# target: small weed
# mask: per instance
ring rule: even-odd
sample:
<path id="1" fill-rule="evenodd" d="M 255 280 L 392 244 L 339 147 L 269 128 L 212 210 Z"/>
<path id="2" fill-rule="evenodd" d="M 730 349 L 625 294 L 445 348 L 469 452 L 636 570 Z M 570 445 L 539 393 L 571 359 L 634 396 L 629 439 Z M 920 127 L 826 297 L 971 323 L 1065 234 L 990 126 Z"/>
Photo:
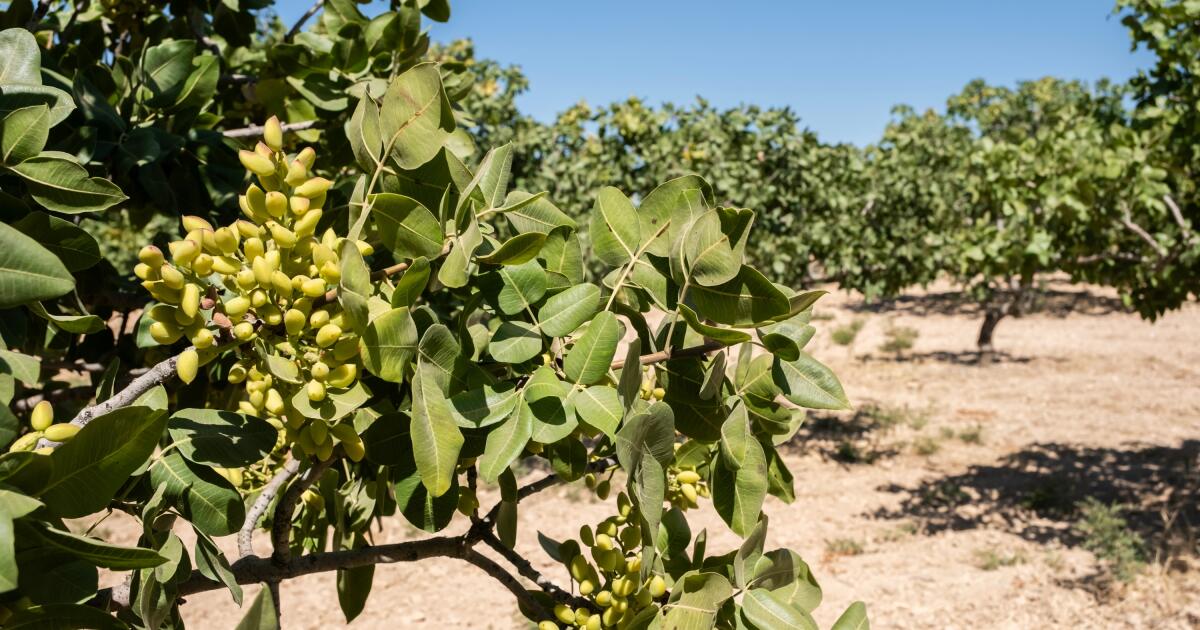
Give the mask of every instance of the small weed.
<path id="1" fill-rule="evenodd" d="M 1083 537 L 1083 547 L 1093 553 L 1108 569 L 1117 580 L 1127 582 L 1133 579 L 1145 563 L 1145 542 L 1140 535 L 1128 528 L 1126 520 L 1121 516 L 1123 509 L 1121 505 L 1107 505 L 1093 498 L 1088 498 L 1077 505 L 1081 516 L 1074 529 Z"/>
<path id="2" fill-rule="evenodd" d="M 834 315 L 826 311 L 814 311 L 811 317 L 811 320 L 816 321 L 828 321 L 834 319 Z"/>
<path id="3" fill-rule="evenodd" d="M 900 407 L 890 406 L 871 405 L 862 407 L 861 412 L 868 419 L 874 429 L 888 431 L 900 425 L 907 425 L 918 431 L 926 426 L 929 420 L 927 412 L 912 409 L 907 406 Z"/>
<path id="4" fill-rule="evenodd" d="M 919 436 L 913 440 L 912 446 L 915 453 L 922 456 L 930 456 L 940 451 L 941 445 L 940 441 L 935 438 L 927 436 Z"/>
<path id="5" fill-rule="evenodd" d="M 872 449 L 870 450 L 864 449 L 856 443 L 848 440 L 844 440 L 839 442 L 837 446 L 836 457 L 839 461 L 855 464 L 873 464 L 879 457 L 879 453 Z"/>
<path id="6" fill-rule="evenodd" d="M 953 429 L 949 427 L 942 427 L 939 431 L 939 435 L 943 440 L 947 440 L 951 439 L 955 437 L 955 433 Z"/>
<path id="7" fill-rule="evenodd" d="M 839 538 L 826 541 L 825 550 L 827 556 L 855 556 L 864 553 L 864 546 L 860 541 L 850 538 Z"/>
<path id="8" fill-rule="evenodd" d="M 880 351 L 894 354 L 900 356 L 906 351 L 911 349 L 920 333 L 914 328 L 889 326 L 884 332 L 885 340 L 879 347 Z"/>
<path id="9" fill-rule="evenodd" d="M 1076 496 L 1074 487 L 1069 479 L 1056 475 L 1052 475 L 1040 479 L 1038 483 L 1025 494 L 1020 503 L 1024 507 L 1042 515 L 1067 515 L 1075 509 L 1074 498 Z"/>
<path id="10" fill-rule="evenodd" d="M 916 535 L 919 530 L 918 525 L 912 521 L 907 521 L 893 528 L 886 530 L 878 536 L 879 540 L 885 542 L 894 542 L 909 538 Z"/>
<path id="11" fill-rule="evenodd" d="M 993 571 L 1003 567 L 1013 566 L 1026 563 L 1026 558 L 1020 550 L 1008 553 L 1004 553 L 995 549 L 985 549 L 977 550 L 975 554 L 977 566 L 984 571 Z"/>
<path id="12" fill-rule="evenodd" d="M 832 331 L 831 336 L 833 342 L 838 345 L 845 346 L 851 346 L 864 325 L 863 320 L 855 319 L 851 323 L 837 327 Z"/>
<path id="13" fill-rule="evenodd" d="M 978 445 L 983 443 L 983 428 L 979 425 L 963 430 L 958 433 L 958 438 L 963 442 L 969 444 L 974 444 Z"/>

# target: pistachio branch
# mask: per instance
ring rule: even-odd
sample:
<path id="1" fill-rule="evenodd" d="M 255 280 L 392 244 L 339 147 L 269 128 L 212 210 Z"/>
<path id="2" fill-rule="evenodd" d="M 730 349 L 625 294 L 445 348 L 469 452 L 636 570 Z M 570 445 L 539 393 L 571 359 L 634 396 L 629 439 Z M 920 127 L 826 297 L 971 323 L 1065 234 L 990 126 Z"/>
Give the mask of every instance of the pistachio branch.
<path id="1" fill-rule="evenodd" d="M 291 478 L 300 470 L 300 460 L 291 458 L 261 490 L 256 500 L 248 512 L 238 537 L 240 557 L 253 556 L 252 537 L 254 531 L 257 527 L 258 521 Z"/>
<path id="2" fill-rule="evenodd" d="M 273 551 L 271 557 L 271 561 L 279 566 L 287 565 L 291 557 L 290 549 L 292 521 L 296 506 L 302 495 L 334 462 L 334 457 L 323 461 L 317 460 L 298 478 L 290 484 L 277 505 L 273 516 L 272 529 L 272 537 Z"/>
<path id="3" fill-rule="evenodd" d="M 312 6 L 302 15 L 286 34 L 285 40 L 290 41 L 300 30 L 307 21 L 320 10 L 324 2 L 323 0 L 316 0 Z"/>
<path id="4" fill-rule="evenodd" d="M 224 137 L 231 138 L 240 138 L 261 136 L 264 129 L 262 125 L 251 125 L 247 127 L 231 129 L 222 132 Z M 282 124 L 281 127 L 284 132 L 289 132 L 305 130 L 314 127 L 318 121 L 313 120 L 293 123 Z"/>

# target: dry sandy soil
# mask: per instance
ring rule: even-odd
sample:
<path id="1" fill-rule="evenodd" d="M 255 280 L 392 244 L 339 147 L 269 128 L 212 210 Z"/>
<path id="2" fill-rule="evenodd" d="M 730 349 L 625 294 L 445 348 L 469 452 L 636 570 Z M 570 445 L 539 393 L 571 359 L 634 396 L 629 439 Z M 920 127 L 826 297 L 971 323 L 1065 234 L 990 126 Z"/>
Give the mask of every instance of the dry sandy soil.
<path id="1" fill-rule="evenodd" d="M 1200 437 L 1200 306 L 1193 304 L 1152 324 L 1122 311 L 1113 294 L 1054 284 L 1038 313 L 1000 323 L 997 333 L 998 363 L 973 365 L 973 344 L 980 317 L 951 293 L 929 291 L 880 306 L 866 306 L 856 296 L 830 295 L 817 308 L 824 318 L 811 350 L 839 373 L 857 412 L 815 415 L 785 451 L 796 478 L 797 499 L 791 506 L 769 498 L 770 544 L 795 548 L 810 562 L 826 593 L 816 619 L 826 628 L 852 600 L 866 601 L 874 628 L 1188 628 L 1200 626 L 1200 569 L 1190 525 L 1200 523 L 1198 504 Z M 523 628 L 507 591 L 472 566 L 446 559 L 378 567 L 370 601 L 353 628 Z M 566 583 L 565 571 L 544 556 L 535 541 L 538 530 L 559 539 L 575 535 L 580 522 L 599 522 L 610 510 L 577 485 L 537 494 L 522 505 L 518 548 L 542 570 Z M 1109 566 L 1086 548 L 1086 539 L 1075 526 L 1081 516 L 1077 503 L 1088 497 L 1125 506 L 1128 533 L 1142 537 L 1150 561 L 1131 582 L 1113 580 Z M 319 628 L 343 626 L 332 574 L 287 581 L 282 588 L 284 628 Z M 190 597 L 183 614 L 192 628 L 231 628 L 241 613 L 224 591 Z M 737 541 L 710 509 L 696 513 L 692 531 L 708 528 L 710 551 L 723 552 Z M 900 358 L 877 349 L 892 325 L 919 330 L 915 346 Z M 831 330 L 858 319 L 865 325 L 850 348 L 833 344 Z M 397 521 L 376 534 L 376 542 L 418 538 L 417 531 Z M 123 526 L 105 523 L 112 538 L 123 538 Z M 222 541 L 227 553 L 236 547 L 232 538 Z"/>

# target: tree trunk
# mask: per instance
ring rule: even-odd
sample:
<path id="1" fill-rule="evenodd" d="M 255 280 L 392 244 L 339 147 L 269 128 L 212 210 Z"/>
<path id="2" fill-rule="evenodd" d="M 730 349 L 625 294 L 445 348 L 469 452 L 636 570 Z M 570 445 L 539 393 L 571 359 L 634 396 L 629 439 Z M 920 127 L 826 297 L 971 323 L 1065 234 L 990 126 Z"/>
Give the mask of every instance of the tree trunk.
<path id="1" fill-rule="evenodd" d="M 980 329 L 977 344 L 980 363 L 988 363 L 992 361 L 994 357 L 993 334 L 997 325 L 1005 315 L 1005 309 L 993 307 L 989 307 L 986 311 L 985 318 Z"/>

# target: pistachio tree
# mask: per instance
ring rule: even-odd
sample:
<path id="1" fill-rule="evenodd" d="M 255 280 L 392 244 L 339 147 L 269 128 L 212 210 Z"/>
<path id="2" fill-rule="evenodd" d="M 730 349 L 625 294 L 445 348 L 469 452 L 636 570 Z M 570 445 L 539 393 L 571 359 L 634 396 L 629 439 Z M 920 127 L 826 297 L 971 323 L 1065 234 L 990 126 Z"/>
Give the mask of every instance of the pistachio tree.
<path id="1" fill-rule="evenodd" d="M 587 215 L 570 217 L 544 193 L 511 189 L 514 147 L 507 143 L 481 155 L 463 130 L 478 122 L 456 104 L 472 87 L 460 61 L 428 61 L 419 15 L 447 19 L 445 2 L 412 0 L 368 21 L 350 2 L 320 2 L 292 29 L 263 25 L 259 3 L 11 4 L 5 15 L 0 93 L 6 221 L 0 228 L 0 396 L 0 621 L 7 627 L 182 627 L 179 609 L 189 595 L 221 588 L 241 604 L 244 584 L 264 585 L 246 611 L 246 627 L 277 627 L 280 582 L 315 572 L 337 572 L 337 602 L 349 621 L 366 607 L 376 565 L 446 557 L 471 565 L 509 591 L 522 613 L 540 628 L 812 627 L 821 587 L 797 553 L 767 547 L 766 497 L 794 500 L 794 481 L 777 447 L 796 433 L 806 408 L 843 409 L 849 404 L 838 378 L 806 351 L 817 292 L 795 292 L 745 263 L 756 212 L 716 201 L 710 184 L 694 174 L 629 193 L 601 186 Z M 540 542 L 563 570 L 543 575 L 515 545 L 523 499 L 556 485 L 579 482 L 612 507 L 608 519 L 581 525 L 578 539 Z M 137 208 L 168 220 L 129 252 L 109 251 L 76 221 Z M 743 542 L 737 548 L 712 550 L 688 525 L 687 511 L 707 504 Z M 140 527 L 135 545 L 117 545 L 96 534 L 96 526 L 118 510 Z M 384 518 L 403 518 L 429 535 L 393 544 L 373 538 L 373 524 Z M 206 191 L 187 204 L 153 194 L 177 176 Z M 133 287 L 132 306 L 103 301 L 94 283 Z M 257 74 L 216 78 L 251 89 L 209 90 L 213 65 Z M 867 628 L 864 606 L 856 602 L 834 623 L 837 628 Z M 153 160 L 124 146 L 138 133 L 163 151 Z M 285 113 L 246 128 L 249 115 L 281 107 Z M 116 587 L 98 588 L 101 568 L 124 576 Z M 221 552 L 224 536 L 237 536 L 236 556 Z M 589 226 L 590 247 L 580 247 L 580 224 Z M 255 537 L 266 539 L 270 554 L 256 554 Z M 543 472 L 518 478 L 518 465 Z"/>

